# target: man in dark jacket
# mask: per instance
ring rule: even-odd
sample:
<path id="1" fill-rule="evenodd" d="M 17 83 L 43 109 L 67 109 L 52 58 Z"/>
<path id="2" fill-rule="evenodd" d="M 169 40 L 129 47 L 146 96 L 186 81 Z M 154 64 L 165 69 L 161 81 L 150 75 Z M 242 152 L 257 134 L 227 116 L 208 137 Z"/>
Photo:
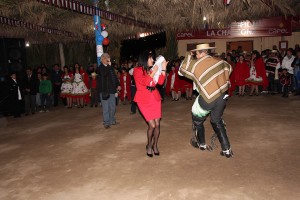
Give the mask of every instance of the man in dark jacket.
<path id="1" fill-rule="evenodd" d="M 117 90 L 121 90 L 120 84 L 113 67 L 112 68 L 109 54 L 105 53 L 101 56 L 101 63 L 97 70 L 98 78 L 98 83 L 100 96 L 103 112 L 103 122 L 104 126 L 107 130 L 112 125 L 116 125 L 117 123 L 115 117 L 116 105 L 115 98 L 115 94 Z"/>
<path id="2" fill-rule="evenodd" d="M 35 114 L 36 108 L 36 96 L 38 88 L 38 81 L 36 76 L 34 74 L 33 76 L 32 70 L 31 68 L 27 68 L 26 71 L 26 75 L 24 81 L 24 91 L 25 109 L 25 115 L 27 116 L 30 112 L 33 114 Z"/>
<path id="3" fill-rule="evenodd" d="M 62 72 L 59 67 L 58 64 L 55 64 L 53 67 L 53 69 L 51 75 L 51 80 L 53 87 L 52 85 L 53 89 L 53 92 L 54 106 L 57 106 L 58 104 L 59 99 L 61 90 L 62 78 Z M 65 105 L 65 102 L 64 103 Z"/>

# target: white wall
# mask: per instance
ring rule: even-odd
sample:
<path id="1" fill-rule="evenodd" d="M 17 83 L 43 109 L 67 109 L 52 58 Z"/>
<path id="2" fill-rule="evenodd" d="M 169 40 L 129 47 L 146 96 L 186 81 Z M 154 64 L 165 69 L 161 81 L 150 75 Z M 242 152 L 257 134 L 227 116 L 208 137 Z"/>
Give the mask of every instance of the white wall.
<path id="1" fill-rule="evenodd" d="M 295 44 L 300 44 L 300 32 L 293 32 L 292 36 L 276 37 L 266 37 L 246 38 L 238 38 L 218 39 L 203 39 L 183 40 L 179 40 L 178 43 L 178 55 L 181 56 L 185 56 L 185 54 L 187 50 L 187 44 L 195 44 L 215 42 L 216 48 L 215 52 L 218 53 L 226 52 L 226 44 L 227 42 L 236 41 L 248 41 L 252 40 L 253 42 L 253 49 L 256 50 L 261 51 L 267 49 L 272 49 L 272 46 L 275 45 L 279 46 L 279 41 L 283 41 L 284 40 L 288 41 L 288 47 L 294 48 Z"/>

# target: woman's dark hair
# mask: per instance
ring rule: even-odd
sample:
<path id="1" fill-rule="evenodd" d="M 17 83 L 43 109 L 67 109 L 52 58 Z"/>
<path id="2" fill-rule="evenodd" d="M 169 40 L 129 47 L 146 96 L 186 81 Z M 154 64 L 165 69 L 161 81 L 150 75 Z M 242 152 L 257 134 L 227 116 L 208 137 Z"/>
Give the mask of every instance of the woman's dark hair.
<path id="1" fill-rule="evenodd" d="M 122 72 L 123 71 L 129 72 L 128 71 L 126 67 L 122 67 L 120 71 Z"/>
<path id="2" fill-rule="evenodd" d="M 260 54 L 257 50 L 255 50 L 251 53 L 256 55 L 256 59 L 257 59 L 262 56 Z"/>
<path id="3" fill-rule="evenodd" d="M 145 71 L 149 70 L 148 69 L 148 58 L 151 57 L 154 59 L 155 58 L 154 55 L 153 51 L 145 51 L 141 53 L 138 57 L 138 66 L 142 66 Z"/>
<path id="4" fill-rule="evenodd" d="M 240 54 L 239 57 L 243 57 L 243 60 L 245 60 L 245 59 L 244 55 Z"/>

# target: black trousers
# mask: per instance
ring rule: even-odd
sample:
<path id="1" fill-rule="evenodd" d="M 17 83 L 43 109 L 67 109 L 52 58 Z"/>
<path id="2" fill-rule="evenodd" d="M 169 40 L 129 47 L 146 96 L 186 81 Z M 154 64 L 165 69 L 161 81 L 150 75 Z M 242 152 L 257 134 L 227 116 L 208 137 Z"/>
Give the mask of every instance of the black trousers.
<path id="1" fill-rule="evenodd" d="M 131 86 L 131 113 L 136 113 L 136 110 L 137 106 L 136 102 L 133 101 L 136 93 L 136 87 L 135 86 Z"/>
<path id="2" fill-rule="evenodd" d="M 224 99 L 225 93 L 218 98 L 212 102 L 210 103 L 205 102 L 205 101 L 199 94 L 198 100 L 199 101 L 194 103 L 199 103 L 200 107 L 207 111 L 211 111 L 207 115 L 199 117 L 200 116 L 195 116 L 192 112 L 192 119 L 195 130 L 195 139 L 199 145 L 205 145 L 205 132 L 204 123 L 207 117 L 210 115 L 211 119 L 211 124 L 214 131 L 217 136 L 222 148 L 222 150 L 226 150 L 230 149 L 230 145 L 223 119 L 222 118 L 225 109 L 226 103 L 226 99 Z"/>
<path id="3" fill-rule="evenodd" d="M 269 83 L 268 90 L 270 92 L 275 92 L 275 74 L 269 73 L 268 76 Z"/>
<path id="4" fill-rule="evenodd" d="M 25 104 L 25 113 L 28 114 L 31 112 L 31 113 L 35 113 L 36 111 L 36 95 L 27 94 L 24 96 Z"/>
<path id="5" fill-rule="evenodd" d="M 90 104 L 93 105 L 98 105 L 99 99 L 99 95 L 96 88 L 91 88 L 91 89 Z"/>
<path id="6" fill-rule="evenodd" d="M 54 106 L 57 106 L 58 104 L 58 103 L 60 96 L 61 89 L 61 85 L 59 85 L 53 84 L 53 94 Z"/>

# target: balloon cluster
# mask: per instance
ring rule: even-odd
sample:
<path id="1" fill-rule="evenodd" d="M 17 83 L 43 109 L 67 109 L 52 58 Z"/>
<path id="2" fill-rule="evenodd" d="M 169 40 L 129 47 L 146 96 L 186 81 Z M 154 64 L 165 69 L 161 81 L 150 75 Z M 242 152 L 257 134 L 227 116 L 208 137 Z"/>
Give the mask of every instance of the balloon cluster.
<path id="1" fill-rule="evenodd" d="M 102 45 L 103 44 L 105 46 L 107 46 L 110 42 L 108 38 L 107 39 L 108 35 L 108 32 L 106 30 L 106 25 L 105 24 L 101 24 L 101 30 L 102 30 L 101 34 L 103 37 Z"/>

